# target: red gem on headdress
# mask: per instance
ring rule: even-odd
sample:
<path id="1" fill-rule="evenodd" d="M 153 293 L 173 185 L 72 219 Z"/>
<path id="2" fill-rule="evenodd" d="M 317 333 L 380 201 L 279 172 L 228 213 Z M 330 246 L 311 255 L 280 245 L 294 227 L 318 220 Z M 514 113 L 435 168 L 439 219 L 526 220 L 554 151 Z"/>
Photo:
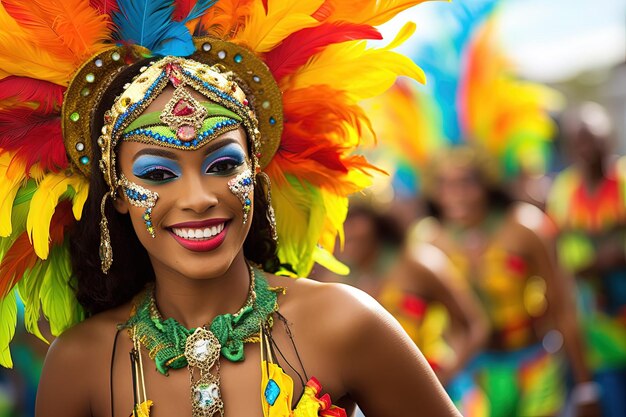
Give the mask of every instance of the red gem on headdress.
<path id="1" fill-rule="evenodd" d="M 180 66 L 176 63 L 168 63 L 165 68 L 166 72 L 166 74 L 174 87 L 178 87 L 179 86 L 181 82 L 180 78 L 181 70 Z"/>
<path id="2" fill-rule="evenodd" d="M 194 107 L 187 100 L 181 99 L 175 105 L 172 110 L 172 114 L 175 116 L 187 116 L 192 115 L 195 111 Z"/>
<path id="3" fill-rule="evenodd" d="M 249 103 L 247 99 L 244 99 L 243 102 L 244 105 L 247 106 L 249 105 Z"/>
<path id="4" fill-rule="evenodd" d="M 181 125 L 177 130 L 176 134 L 179 139 L 183 141 L 188 141 L 193 140 L 196 136 L 196 131 L 194 127 L 190 125 Z"/>

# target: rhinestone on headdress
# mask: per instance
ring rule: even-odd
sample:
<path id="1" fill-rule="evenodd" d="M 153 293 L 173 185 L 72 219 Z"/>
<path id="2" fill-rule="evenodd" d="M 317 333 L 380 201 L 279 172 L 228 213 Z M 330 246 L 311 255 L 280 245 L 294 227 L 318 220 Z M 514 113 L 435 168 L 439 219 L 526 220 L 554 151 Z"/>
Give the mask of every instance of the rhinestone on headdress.
<path id="1" fill-rule="evenodd" d="M 160 117 L 161 121 L 169 126 L 179 140 L 186 142 L 193 141 L 201 129 L 202 125 L 208 114 L 207 110 L 186 90 L 179 84 L 174 93 L 170 101 L 166 104 L 165 108 Z"/>

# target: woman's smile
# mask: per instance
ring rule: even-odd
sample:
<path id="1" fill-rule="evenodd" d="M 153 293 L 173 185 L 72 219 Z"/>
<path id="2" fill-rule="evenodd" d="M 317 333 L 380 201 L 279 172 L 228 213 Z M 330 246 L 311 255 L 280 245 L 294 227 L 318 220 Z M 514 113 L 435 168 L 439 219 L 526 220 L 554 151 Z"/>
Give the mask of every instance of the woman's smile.
<path id="1" fill-rule="evenodd" d="M 227 233 L 227 226 L 230 220 L 222 218 L 216 218 L 199 221 L 179 223 L 167 228 L 171 235 L 180 245 L 189 250 L 196 252 L 202 252 L 214 250 L 221 245 L 225 238 Z"/>

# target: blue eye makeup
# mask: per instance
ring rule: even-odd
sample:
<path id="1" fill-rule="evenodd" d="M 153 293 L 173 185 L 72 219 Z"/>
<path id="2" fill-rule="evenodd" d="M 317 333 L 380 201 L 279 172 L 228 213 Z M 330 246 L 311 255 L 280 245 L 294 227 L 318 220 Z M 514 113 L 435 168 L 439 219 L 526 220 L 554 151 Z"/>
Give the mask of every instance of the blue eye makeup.
<path id="1" fill-rule="evenodd" d="M 132 169 L 134 175 L 137 177 L 147 181 L 156 183 L 165 182 L 180 177 L 182 173 L 180 166 L 174 161 L 170 159 L 152 155 L 142 155 L 134 161 Z"/>
<path id="2" fill-rule="evenodd" d="M 208 155 L 203 164 L 202 168 L 204 172 L 208 174 L 229 175 L 246 161 L 245 153 L 243 149 L 239 144 L 232 143 L 220 148 Z"/>

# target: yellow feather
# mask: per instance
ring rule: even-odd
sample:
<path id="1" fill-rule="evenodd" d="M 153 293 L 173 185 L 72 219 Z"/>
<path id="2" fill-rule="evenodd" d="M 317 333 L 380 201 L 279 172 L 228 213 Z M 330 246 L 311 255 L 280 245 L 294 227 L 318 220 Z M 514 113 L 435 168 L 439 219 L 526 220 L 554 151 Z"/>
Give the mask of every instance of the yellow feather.
<path id="1" fill-rule="evenodd" d="M 322 5 L 323 0 L 307 0 L 303 1 L 281 0 L 269 0 L 267 16 L 261 1 L 255 2 L 254 8 L 243 29 L 234 37 L 233 42 L 243 44 L 257 53 L 263 53 L 269 51 L 291 34 L 301 29 L 318 25 L 322 23 L 310 16 Z"/>
<path id="2" fill-rule="evenodd" d="M 66 86 L 75 68 L 71 62 L 61 61 L 55 58 L 46 50 L 36 46 L 28 36 L 0 4 L 0 44 L 0 66 L 2 73 L 28 77 L 49 81 L 61 85 Z"/>
<path id="3" fill-rule="evenodd" d="M 338 237 L 339 239 L 340 247 L 343 248 L 344 235 L 343 224 L 346 218 L 348 210 L 348 199 L 344 196 L 337 195 L 331 192 L 321 189 L 322 195 L 326 212 L 326 217 L 322 232 L 319 241 L 320 246 L 332 253 Z"/>
<path id="4" fill-rule="evenodd" d="M 78 176 L 79 182 L 74 187 L 76 194 L 73 198 L 73 204 L 72 208 L 75 220 L 80 220 L 82 216 L 82 212 L 83 208 L 88 196 L 89 188 L 89 181 L 85 178 L 81 176 Z"/>
<path id="5" fill-rule="evenodd" d="M 46 175 L 40 183 L 31 201 L 31 205 L 27 220 L 26 230 L 32 243 L 36 254 L 42 259 L 47 259 L 49 253 L 50 223 L 55 210 L 61 196 L 71 187 L 78 192 L 83 192 L 84 182 L 79 175 L 67 176 L 63 172 L 59 173 L 50 173 Z"/>
<path id="6" fill-rule="evenodd" d="M 0 177 L 3 181 L 0 181 L 0 237 L 7 237 L 11 235 L 12 231 L 12 215 L 13 203 L 20 187 L 26 178 L 24 174 L 25 165 L 24 163 L 13 159 L 13 153 L 5 152 L 0 155 Z"/>
<path id="7" fill-rule="evenodd" d="M 277 253 L 282 263 L 290 263 L 299 276 L 307 276 L 313 265 L 314 255 L 324 222 L 325 212 L 320 190 L 310 185 L 299 181 L 293 177 L 285 176 L 286 183 L 279 183 L 273 182 L 272 193 L 272 203 L 276 213 L 276 217 L 282 219 L 277 225 L 278 236 L 280 243 Z"/>
<path id="8" fill-rule="evenodd" d="M 286 82 L 290 88 L 303 88 L 314 85 L 327 85 L 335 89 L 348 92 L 356 101 L 380 95 L 392 85 L 398 76 L 408 76 L 424 84 L 425 78 L 424 73 L 412 60 L 405 56 L 390 50 L 391 47 L 396 47 L 411 35 L 415 25 L 409 22 L 399 33 L 397 37 L 387 47 L 378 49 L 366 49 L 366 41 L 354 41 L 331 45 L 314 57 L 303 67 L 294 73 Z M 356 78 L 353 74 L 360 74 Z"/>
<path id="9" fill-rule="evenodd" d="M 328 0 L 326 4 L 331 13 L 326 20 L 331 22 L 340 21 L 368 24 L 372 26 L 376 26 L 386 22 L 402 11 L 413 6 L 420 4 L 429 0 Z"/>
<path id="10" fill-rule="evenodd" d="M 315 262 L 321 265 L 330 271 L 336 274 L 341 275 L 348 275 L 350 272 L 350 268 L 335 258 L 331 253 L 324 249 L 320 247 L 315 247 L 314 258 Z"/>

